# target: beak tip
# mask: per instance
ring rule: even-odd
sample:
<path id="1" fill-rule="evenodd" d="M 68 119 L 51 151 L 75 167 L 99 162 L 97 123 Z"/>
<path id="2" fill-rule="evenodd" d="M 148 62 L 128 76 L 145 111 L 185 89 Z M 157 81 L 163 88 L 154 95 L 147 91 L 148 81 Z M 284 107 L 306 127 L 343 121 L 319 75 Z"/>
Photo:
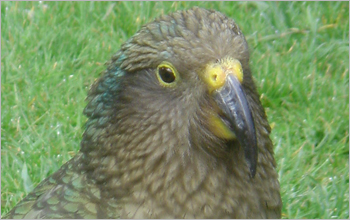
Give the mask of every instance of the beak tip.
<path id="1" fill-rule="evenodd" d="M 251 165 L 250 168 L 250 174 L 251 178 L 254 178 L 256 173 L 256 165 Z"/>

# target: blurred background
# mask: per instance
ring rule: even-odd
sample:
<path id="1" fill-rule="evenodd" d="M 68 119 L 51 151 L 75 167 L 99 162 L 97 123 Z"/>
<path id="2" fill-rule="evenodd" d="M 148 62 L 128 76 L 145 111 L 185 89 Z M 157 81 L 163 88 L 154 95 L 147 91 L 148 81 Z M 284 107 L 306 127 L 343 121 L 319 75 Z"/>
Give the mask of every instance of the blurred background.
<path id="1" fill-rule="evenodd" d="M 5 213 L 22 199 L 41 181 L 56 170 L 78 152 L 86 118 L 82 113 L 89 87 L 105 68 L 104 64 L 119 49 L 120 45 L 130 37 L 144 24 L 163 14 L 196 6 L 221 11 L 238 23 L 246 37 L 251 51 L 250 65 L 272 128 L 271 138 L 274 143 L 283 203 L 282 218 L 349 218 L 349 2 L 41 2 L 2 2 L 1 7 L 1 215 Z"/>

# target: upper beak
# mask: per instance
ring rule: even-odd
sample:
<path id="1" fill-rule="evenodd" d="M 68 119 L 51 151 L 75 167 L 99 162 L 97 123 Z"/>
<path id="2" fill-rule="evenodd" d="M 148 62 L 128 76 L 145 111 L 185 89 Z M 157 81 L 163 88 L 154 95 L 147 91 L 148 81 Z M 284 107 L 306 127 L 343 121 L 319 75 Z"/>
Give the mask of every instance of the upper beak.
<path id="1" fill-rule="evenodd" d="M 214 67 L 207 67 L 206 75 L 212 80 L 215 79 L 216 82 L 209 82 L 209 88 L 218 106 L 225 115 L 229 122 L 228 129 L 232 129 L 238 141 L 243 148 L 244 149 L 245 157 L 249 167 L 251 176 L 254 177 L 256 172 L 257 160 L 257 147 L 256 132 L 253 117 L 244 91 L 241 84 L 243 80 L 243 73 L 241 65 L 239 61 L 234 59 L 226 59 Z"/>

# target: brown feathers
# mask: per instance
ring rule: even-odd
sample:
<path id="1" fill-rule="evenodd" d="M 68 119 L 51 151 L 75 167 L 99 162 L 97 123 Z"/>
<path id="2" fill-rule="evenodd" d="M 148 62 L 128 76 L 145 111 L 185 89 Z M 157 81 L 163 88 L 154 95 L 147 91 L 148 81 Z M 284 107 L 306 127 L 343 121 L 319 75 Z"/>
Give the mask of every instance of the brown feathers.
<path id="1" fill-rule="evenodd" d="M 196 8 L 163 16 L 146 25 L 122 46 L 119 52 L 114 55 L 104 75 L 92 86 L 87 99 L 88 103 L 84 111 L 88 119 L 81 144 L 81 150 L 77 155 L 54 174 L 46 179 L 4 218 L 30 218 L 140 218 L 280 218 L 282 205 L 272 143 L 269 137 L 270 129 L 250 72 L 248 47 L 245 39 L 236 23 L 219 12 Z M 236 139 L 226 140 L 216 136 L 211 131 L 210 116 L 218 111 L 214 100 L 200 76 L 207 63 L 215 62 L 226 57 L 237 59 L 242 65 L 244 77 L 242 85 L 255 124 L 258 153 L 256 176 L 252 179 L 242 147 Z M 179 78 L 175 86 L 169 87 L 163 85 L 156 76 L 157 66 L 165 60 L 177 70 Z"/>

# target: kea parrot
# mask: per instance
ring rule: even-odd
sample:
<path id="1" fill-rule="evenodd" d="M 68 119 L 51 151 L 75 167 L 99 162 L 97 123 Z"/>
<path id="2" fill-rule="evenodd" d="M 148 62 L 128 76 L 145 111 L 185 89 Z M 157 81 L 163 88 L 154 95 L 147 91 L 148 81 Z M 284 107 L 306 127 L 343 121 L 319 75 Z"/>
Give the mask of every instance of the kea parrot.
<path id="1" fill-rule="evenodd" d="M 282 204 L 272 142 L 269 136 L 271 130 L 249 67 L 249 50 L 245 37 L 234 20 L 217 11 L 196 7 L 164 15 L 145 25 L 133 36 L 122 45 L 120 49 L 106 64 L 106 69 L 90 88 L 84 113 L 87 117 L 86 127 L 82 138 L 80 151 L 57 171 L 43 181 L 8 213 L 2 218 L 280 218 Z"/>

